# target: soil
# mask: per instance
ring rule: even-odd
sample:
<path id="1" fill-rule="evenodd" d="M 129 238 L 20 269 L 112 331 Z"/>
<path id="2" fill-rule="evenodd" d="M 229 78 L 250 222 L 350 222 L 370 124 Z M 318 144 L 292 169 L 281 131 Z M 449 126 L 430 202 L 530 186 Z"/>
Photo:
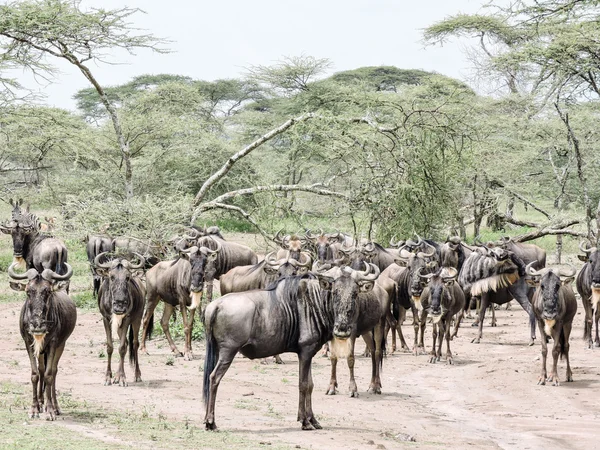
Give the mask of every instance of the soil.
<path id="1" fill-rule="evenodd" d="M 598 421 L 600 417 L 600 349 L 586 349 L 582 340 L 584 312 L 580 303 L 574 323 L 570 356 L 575 382 L 565 383 L 565 361 L 559 361 L 560 387 L 536 385 L 541 368 L 539 336 L 534 346 L 528 347 L 527 316 L 518 305 L 497 311 L 498 326 L 491 328 L 487 317 L 481 344 L 470 343 L 476 332 L 468 318 L 451 344 L 455 363 L 449 366 L 444 360 L 430 365 L 428 356 L 399 351 L 384 359 L 382 375 L 383 393 L 379 395 L 366 393 L 370 378 L 371 360 L 357 355 L 355 372 L 360 396 L 352 399 L 347 395 L 348 371 L 345 363 L 338 364 L 339 394 L 334 396 L 325 395 L 329 382 L 330 362 L 319 354 L 313 361 L 314 392 L 312 405 L 324 430 L 305 432 L 296 421 L 298 396 L 298 371 L 296 354 L 282 354 L 284 365 L 264 364 L 238 356 L 222 381 L 217 399 L 216 422 L 220 429 L 266 445 L 313 449 L 471 448 L 478 449 L 512 448 L 533 449 L 589 449 L 598 445 Z M 57 385 L 59 394 L 69 392 L 73 399 L 103 406 L 107 410 L 163 417 L 180 422 L 189 421 L 201 426 L 204 414 L 202 391 L 203 342 L 194 343 L 194 361 L 172 358 L 167 342 L 161 337 L 148 342 L 149 355 L 141 355 L 142 383 L 133 383 L 133 371 L 126 365 L 129 387 L 104 386 L 105 359 L 105 335 L 99 312 L 80 309 L 76 329 L 68 342 L 60 364 Z M 0 328 L 4 331 L 0 344 L 0 381 L 30 386 L 29 361 L 18 330 L 19 303 L 0 304 Z M 403 329 L 408 342 L 412 343 L 413 332 L 410 315 Z M 69 421 L 69 411 L 65 407 L 65 425 L 77 428 L 77 424 Z M 428 326 L 425 346 L 430 350 L 431 332 Z M 362 340 L 356 345 L 360 356 L 364 348 Z M 114 369 L 118 359 L 116 351 L 112 360 Z M 183 343 L 180 339 L 177 344 L 181 350 Z"/>

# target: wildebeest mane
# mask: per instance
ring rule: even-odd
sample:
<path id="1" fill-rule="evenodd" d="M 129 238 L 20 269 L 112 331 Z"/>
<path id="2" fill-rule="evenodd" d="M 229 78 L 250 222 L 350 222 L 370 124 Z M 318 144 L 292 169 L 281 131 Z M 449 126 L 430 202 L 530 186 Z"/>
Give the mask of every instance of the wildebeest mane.
<path id="1" fill-rule="evenodd" d="M 509 257 L 501 261 L 497 260 L 494 256 L 477 252 L 473 252 L 465 262 L 459 276 L 459 282 L 465 291 L 470 293 L 473 297 L 489 291 L 497 291 L 511 285 L 525 274 L 525 265 L 522 260 L 509 251 Z"/>

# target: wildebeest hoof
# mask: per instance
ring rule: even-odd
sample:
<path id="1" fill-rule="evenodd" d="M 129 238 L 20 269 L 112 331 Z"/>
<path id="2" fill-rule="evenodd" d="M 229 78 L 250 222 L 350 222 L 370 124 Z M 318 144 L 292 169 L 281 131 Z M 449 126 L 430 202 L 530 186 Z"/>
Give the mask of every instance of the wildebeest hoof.
<path id="1" fill-rule="evenodd" d="M 216 431 L 217 429 L 217 427 L 215 423 L 214 422 L 210 423 L 209 422 L 205 422 L 205 429 L 211 431 Z"/>
<path id="2" fill-rule="evenodd" d="M 136 376 L 135 378 L 135 382 L 142 382 L 142 380 L 141 376 Z"/>
<path id="3" fill-rule="evenodd" d="M 104 386 L 110 386 L 112 383 L 111 378 L 109 377 L 107 377 L 104 383 Z"/>
<path id="4" fill-rule="evenodd" d="M 479 344 L 480 342 L 480 338 L 475 338 L 470 342 L 472 343 Z"/>
<path id="5" fill-rule="evenodd" d="M 174 349 L 173 353 L 175 357 L 182 357 L 184 356 L 183 352 L 182 352 L 175 350 Z"/>
<path id="6" fill-rule="evenodd" d="M 472 323 L 471 325 L 472 327 L 476 327 L 480 324 L 476 321 Z"/>
<path id="7" fill-rule="evenodd" d="M 275 358 L 275 363 L 278 364 L 284 364 L 283 360 L 281 359 L 279 355 L 276 355 Z"/>
<path id="8" fill-rule="evenodd" d="M 600 347 L 600 341 L 595 341 L 594 343 L 594 347 Z"/>
<path id="9" fill-rule="evenodd" d="M 437 360 L 435 356 L 431 356 L 429 362 L 433 364 L 436 363 Z"/>
<path id="10" fill-rule="evenodd" d="M 530 340 L 528 345 L 531 346 L 533 346 L 535 342 L 534 343 L 534 339 L 532 339 Z"/>
<path id="11" fill-rule="evenodd" d="M 40 408 L 37 406 L 32 406 L 32 407 L 30 411 L 29 418 L 31 419 L 35 418 L 39 418 L 39 416 Z"/>
<path id="12" fill-rule="evenodd" d="M 377 386 L 370 386 L 368 390 L 369 393 L 377 394 L 381 395 L 381 387 Z"/>
<path id="13" fill-rule="evenodd" d="M 144 354 L 149 355 L 149 353 L 146 348 L 145 346 L 139 348 L 139 352 Z"/>
<path id="14" fill-rule="evenodd" d="M 45 420 L 50 421 L 52 421 L 56 420 L 56 415 L 54 410 L 47 410 L 45 416 Z"/>
<path id="15" fill-rule="evenodd" d="M 184 356 L 184 360 L 187 361 L 192 361 L 193 359 L 193 354 L 190 352 L 186 352 Z"/>
<path id="16" fill-rule="evenodd" d="M 546 381 L 546 377 L 545 376 L 541 376 L 538 380 L 538 385 L 545 385 Z"/>
<path id="17" fill-rule="evenodd" d="M 452 357 L 450 356 L 448 357 L 447 358 L 447 363 L 448 365 L 452 365 L 454 364 L 453 361 Z"/>
<path id="18" fill-rule="evenodd" d="M 334 388 L 329 388 L 326 393 L 326 395 L 335 395 L 337 394 L 337 390 Z"/>
<path id="19" fill-rule="evenodd" d="M 352 398 L 357 398 L 359 397 L 359 393 L 356 391 L 350 391 L 349 393 L 349 397 Z"/>
<path id="20" fill-rule="evenodd" d="M 306 419 L 304 419 L 302 423 L 302 430 L 306 430 L 310 431 L 311 430 L 315 430 L 315 427 Z"/>
<path id="21" fill-rule="evenodd" d="M 574 381 L 572 375 L 567 375 L 566 380 L 566 382 L 572 382 Z"/>
<path id="22" fill-rule="evenodd" d="M 312 424 L 315 429 L 322 429 L 322 427 L 318 421 L 317 421 L 314 417 L 309 419 L 311 424 Z"/>
<path id="23" fill-rule="evenodd" d="M 491 322 L 490 325 L 492 327 L 497 327 L 497 322 L 493 321 L 495 322 Z"/>

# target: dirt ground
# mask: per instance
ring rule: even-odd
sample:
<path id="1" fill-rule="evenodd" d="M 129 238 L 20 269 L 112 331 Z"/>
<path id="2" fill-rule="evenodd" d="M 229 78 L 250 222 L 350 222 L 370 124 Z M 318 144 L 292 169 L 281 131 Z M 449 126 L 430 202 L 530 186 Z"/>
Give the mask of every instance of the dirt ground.
<path id="1" fill-rule="evenodd" d="M 319 355 L 313 362 L 315 389 L 313 396 L 314 409 L 324 429 L 310 432 L 301 431 L 297 421 L 297 360 L 294 354 L 283 354 L 284 365 L 265 365 L 238 356 L 221 384 L 217 404 L 217 423 L 221 429 L 260 443 L 312 449 L 417 448 L 518 448 L 531 449 L 554 448 L 594 448 L 598 443 L 600 349 L 587 350 L 581 340 L 583 311 L 581 306 L 576 317 L 571 348 L 571 358 L 575 382 L 556 387 L 536 385 L 540 367 L 540 345 L 527 347 L 526 314 L 515 305 L 510 311 L 497 311 L 498 327 L 485 326 L 482 344 L 469 343 L 475 332 L 468 319 L 452 344 L 455 364 L 429 364 L 427 356 L 398 352 L 386 358 L 383 369 L 383 395 L 366 394 L 370 373 L 370 361 L 363 357 L 357 357 L 356 374 L 360 395 L 357 399 L 347 397 L 348 371 L 345 364 L 339 364 L 339 395 L 325 396 L 329 378 L 329 361 Z M 92 404 L 101 404 L 106 409 L 138 414 L 142 412 L 176 421 L 187 420 L 201 426 L 204 412 L 201 397 L 203 345 L 195 345 L 195 360 L 187 363 L 181 358 L 172 359 L 165 339 L 155 339 L 149 342 L 150 356 L 141 356 L 142 383 L 130 383 L 128 387 L 103 386 L 105 358 L 99 357 L 104 347 L 104 333 L 99 313 L 92 311 L 80 311 L 76 329 L 69 341 L 59 369 L 58 386 L 60 393 L 69 392 L 72 398 Z M 0 382 L 11 382 L 29 386 L 29 362 L 17 328 L 20 304 L 0 304 L 0 325 L 4 338 L 0 342 Z M 66 408 L 63 426 L 72 426 L 84 433 L 99 432 L 71 422 Z M 406 435 L 414 436 L 417 442 L 402 442 Z M 565 367 L 562 361 L 558 367 L 563 380 Z M 412 338 L 412 327 L 405 326 L 407 337 Z M 429 334 L 426 345 L 432 341 Z"/>

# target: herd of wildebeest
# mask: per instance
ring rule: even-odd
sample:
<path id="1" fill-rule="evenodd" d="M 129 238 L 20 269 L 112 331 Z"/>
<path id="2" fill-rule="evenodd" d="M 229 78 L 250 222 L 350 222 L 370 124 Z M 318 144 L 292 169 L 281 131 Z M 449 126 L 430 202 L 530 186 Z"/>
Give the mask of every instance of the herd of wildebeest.
<path id="1" fill-rule="evenodd" d="M 299 402 L 298 419 L 306 430 L 321 428 L 312 411 L 312 358 L 321 350 L 330 356 L 332 372 L 327 394 L 337 393 L 336 367 L 338 359 L 347 359 L 350 375 L 350 396 L 359 396 L 354 376 L 354 340 L 362 335 L 373 366 L 369 392 L 381 393 L 381 371 L 388 332 L 392 330 L 392 352 L 396 351 L 396 333 L 403 349 L 409 350 L 401 330 L 408 310 L 412 312 L 414 332 L 413 354 L 424 352 L 424 335 L 428 322 L 433 330 L 430 363 L 441 361 L 443 341 L 446 345 L 446 362 L 453 364 L 450 343 L 459 330 L 461 319 L 477 304 L 479 332 L 473 342 L 480 343 L 486 309 L 516 300 L 529 316 L 530 346 L 535 341 L 537 321 L 542 345 L 542 368 L 538 383 L 559 385 L 557 366 L 559 357 L 566 357 L 566 381 L 574 381 L 569 362 L 569 339 L 577 304 L 571 285 L 577 270 L 546 267 L 546 252 L 536 245 L 513 242 L 510 238 L 471 246 L 454 236 L 441 243 L 419 237 L 391 243 L 388 249 L 370 240 L 359 240 L 340 232 L 326 233 L 276 234 L 273 239 L 282 248 L 266 255 L 262 262 L 250 247 L 227 241 L 216 227 L 189 227 L 184 234 L 169 242 L 174 258 L 168 259 L 167 247 L 155 246 L 137 239 L 99 235 L 85 237 L 95 293 L 106 332 L 107 364 L 104 383 L 127 386 L 124 363 L 127 352 L 135 372 L 134 381 L 141 381 L 138 351 L 146 352 L 146 339 L 151 337 L 156 306 L 161 299 L 165 305 L 160 323 L 173 354 L 192 360 L 192 328 L 196 309 L 204 322 L 206 338 L 204 369 L 205 428 L 216 430 L 214 410 L 218 385 L 238 352 L 248 358 L 269 358 L 289 351 L 299 356 Z M 60 411 L 56 396 L 57 365 L 76 322 L 76 307 L 68 292 L 73 269 L 67 262 L 69 252 L 62 241 L 43 231 L 39 220 L 21 200 L 11 201 L 12 217 L 0 226 L 1 232 L 12 235 L 14 260 L 8 269 L 12 289 L 26 291 L 26 299 L 20 314 L 20 331 L 30 359 L 33 401 L 29 417 L 38 417 L 44 407 L 47 419 L 54 420 Z M 600 346 L 598 331 L 600 288 L 600 265 L 597 249 L 582 242 L 580 259 L 586 261 L 575 282 L 585 309 L 585 338 L 588 345 Z M 185 337 L 183 352 L 179 351 L 169 332 L 170 319 L 177 309 L 181 312 Z M 112 370 L 113 336 L 117 338 L 120 361 L 115 374 Z M 550 338 L 553 362 L 549 377 L 545 368 Z M 213 280 L 219 280 L 220 297 L 213 301 Z M 592 320 L 595 324 L 595 338 L 592 342 Z"/>

